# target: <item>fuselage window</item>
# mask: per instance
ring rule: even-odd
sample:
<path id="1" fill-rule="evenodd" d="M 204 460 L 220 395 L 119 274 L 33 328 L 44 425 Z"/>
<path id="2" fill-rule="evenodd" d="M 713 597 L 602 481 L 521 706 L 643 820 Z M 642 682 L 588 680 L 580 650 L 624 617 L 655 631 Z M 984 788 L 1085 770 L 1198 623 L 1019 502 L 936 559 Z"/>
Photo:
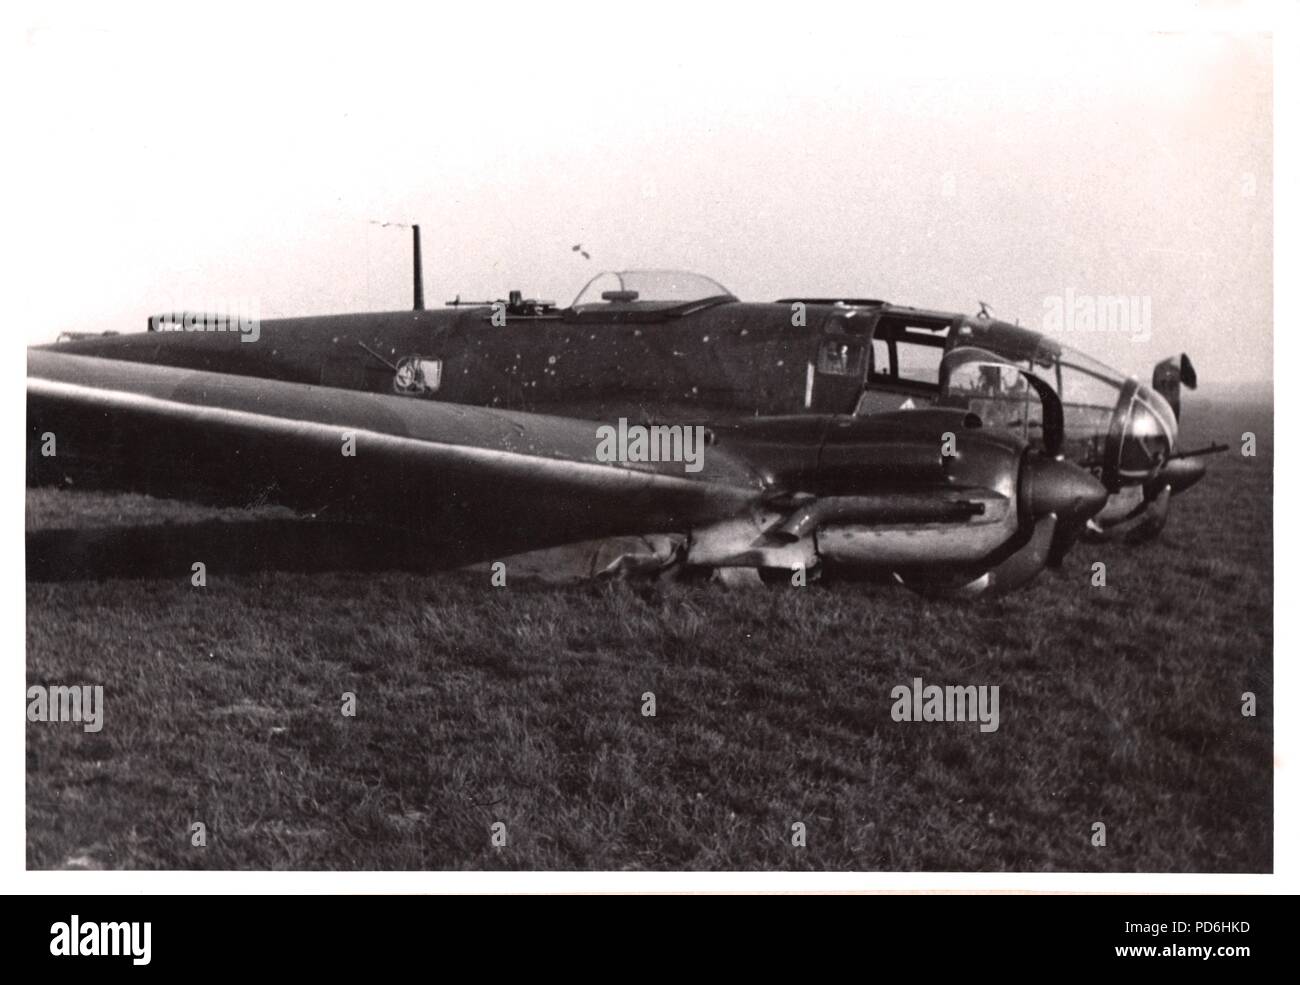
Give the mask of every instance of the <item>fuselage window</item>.
<path id="1" fill-rule="evenodd" d="M 897 377 L 904 382 L 914 382 L 937 386 L 939 382 L 939 371 L 944 353 L 942 346 L 916 344 L 900 340 L 896 343 L 897 361 Z"/>
<path id="2" fill-rule="evenodd" d="M 860 345 L 834 338 L 823 340 L 818 351 L 817 367 L 819 372 L 826 374 L 848 376 L 861 376 L 863 350 Z"/>
<path id="3" fill-rule="evenodd" d="M 869 381 L 927 390 L 938 390 L 939 370 L 944 354 L 950 326 L 947 322 L 926 319 L 894 316 L 882 318 L 874 331 L 872 341 L 872 365 L 870 369 Z"/>

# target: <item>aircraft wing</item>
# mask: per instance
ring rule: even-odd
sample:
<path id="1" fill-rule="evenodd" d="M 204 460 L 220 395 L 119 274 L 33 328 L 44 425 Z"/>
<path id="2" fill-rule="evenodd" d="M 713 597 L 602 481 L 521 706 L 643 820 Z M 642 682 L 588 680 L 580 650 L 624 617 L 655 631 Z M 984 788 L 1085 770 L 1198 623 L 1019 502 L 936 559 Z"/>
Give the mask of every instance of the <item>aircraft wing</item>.
<path id="1" fill-rule="evenodd" d="M 977 416 L 955 409 L 914 410 L 862 418 L 811 415 L 748 419 L 715 426 L 700 456 L 689 461 L 605 461 L 600 423 L 32 349 L 28 361 L 29 481 L 132 490 L 162 497 L 231 504 L 279 504 L 331 520 L 396 527 L 429 541 L 471 541 L 517 552 L 626 535 L 690 534 L 686 563 L 707 567 L 787 568 L 815 564 L 819 557 L 857 567 L 912 572 L 910 584 L 936 591 L 1007 589 L 1024 582 L 1072 543 L 1082 523 L 1105 503 L 1106 490 L 1085 472 L 1006 434 L 982 429 Z"/>
<path id="2" fill-rule="evenodd" d="M 687 472 L 682 462 L 599 462 L 599 423 L 128 362 L 31 349 L 28 358 L 29 476 L 83 486 L 131 490 L 157 496 L 223 504 L 278 504 L 333 519 L 395 525 L 426 535 L 474 535 L 527 550 L 583 539 L 694 527 L 736 514 L 762 498 L 763 480 L 740 456 L 709 447 L 698 472 Z"/>

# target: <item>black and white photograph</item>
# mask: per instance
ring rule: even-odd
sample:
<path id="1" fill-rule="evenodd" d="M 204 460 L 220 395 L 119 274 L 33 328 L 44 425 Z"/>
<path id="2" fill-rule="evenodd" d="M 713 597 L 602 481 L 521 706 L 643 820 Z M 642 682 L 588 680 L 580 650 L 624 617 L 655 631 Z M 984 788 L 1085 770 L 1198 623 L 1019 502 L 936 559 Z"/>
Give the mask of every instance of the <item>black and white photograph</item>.
<path id="1" fill-rule="evenodd" d="M 27 7 L 11 45 L 14 342 L 13 419 L 24 421 L 23 542 L 9 544 L 15 646 L 25 645 L 24 792 L 13 799 L 25 879 L 184 872 L 191 879 L 408 874 L 412 891 L 503 874 L 616 873 L 634 893 L 641 873 L 761 874 L 774 879 L 843 875 L 842 887 L 1113 889 L 1100 876 L 1273 876 L 1279 854 L 1274 637 L 1274 286 L 1294 271 L 1274 262 L 1275 7 L 1228 3 L 1074 9 L 690 4 L 378 5 Z"/>

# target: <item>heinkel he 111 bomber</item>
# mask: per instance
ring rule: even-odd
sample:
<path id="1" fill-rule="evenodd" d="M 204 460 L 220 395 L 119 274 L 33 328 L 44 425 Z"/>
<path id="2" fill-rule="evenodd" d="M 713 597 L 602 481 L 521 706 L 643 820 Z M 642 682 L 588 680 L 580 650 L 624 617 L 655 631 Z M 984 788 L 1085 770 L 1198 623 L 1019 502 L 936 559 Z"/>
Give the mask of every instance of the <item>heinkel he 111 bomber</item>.
<path id="1" fill-rule="evenodd" d="M 417 232 L 413 310 L 253 321 L 189 312 L 154 315 L 141 333 L 81 336 L 28 350 L 29 482 L 131 490 L 201 502 L 281 504 L 314 516 L 401 529 L 429 544 L 469 541 L 520 552 L 568 546 L 593 559 L 592 573 L 715 572 L 731 583 L 838 573 L 886 576 L 929 594 L 970 596 L 1013 589 L 1060 560 L 1081 536 L 1149 539 L 1165 524 L 1171 498 L 1200 480 L 1210 448 L 1188 454 L 1177 447 L 1180 387 L 1196 385 L 1187 357 L 1158 364 L 1151 385 L 1123 375 L 1043 335 L 990 317 L 921 310 L 863 298 L 790 298 L 746 304 L 708 277 L 676 271 L 628 271 L 598 275 L 567 308 L 512 293 L 499 301 L 424 308 Z M 49 434 L 57 438 L 57 455 L 41 454 Z"/>

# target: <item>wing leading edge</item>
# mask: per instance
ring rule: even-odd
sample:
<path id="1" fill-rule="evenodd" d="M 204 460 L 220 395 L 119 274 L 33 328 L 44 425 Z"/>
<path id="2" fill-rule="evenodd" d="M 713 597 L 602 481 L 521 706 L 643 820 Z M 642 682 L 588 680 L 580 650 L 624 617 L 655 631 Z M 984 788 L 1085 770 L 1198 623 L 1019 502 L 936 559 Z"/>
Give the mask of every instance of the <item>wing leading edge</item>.
<path id="1" fill-rule="evenodd" d="M 687 472 L 681 462 L 607 462 L 598 460 L 599 423 L 445 403 L 418 401 L 329 388 L 30 350 L 28 364 L 29 475 L 99 488 L 127 489 L 158 496 L 224 504 L 272 503 L 340 519 L 400 526 L 431 536 L 452 533 L 505 539 L 522 550 L 580 539 L 693 527 L 736 514 L 762 497 L 762 481 L 743 459 L 710 447 L 698 472 Z M 55 435 L 54 456 L 40 454 L 45 434 Z"/>

